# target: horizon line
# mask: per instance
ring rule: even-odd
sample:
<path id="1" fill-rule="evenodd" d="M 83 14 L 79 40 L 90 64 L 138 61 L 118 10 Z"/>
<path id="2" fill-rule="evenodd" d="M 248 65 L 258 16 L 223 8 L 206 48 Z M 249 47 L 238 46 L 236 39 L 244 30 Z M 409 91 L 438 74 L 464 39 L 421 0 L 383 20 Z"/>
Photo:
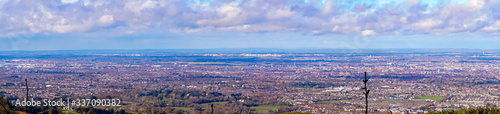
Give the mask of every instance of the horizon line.
<path id="1" fill-rule="evenodd" d="M 464 50 L 500 50 L 500 49 L 490 49 L 470 48 L 172 48 L 170 49 L 66 49 L 68 50 L 61 49 L 63 50 L 57 49 L 53 50 L 49 49 L 35 50 L 0 50 L 0 52 L 17 52 L 15 51 L 23 52 L 54 51 L 131 51 L 152 50 L 259 50 L 257 49 L 264 50 L 455 50 L 459 49 Z"/>

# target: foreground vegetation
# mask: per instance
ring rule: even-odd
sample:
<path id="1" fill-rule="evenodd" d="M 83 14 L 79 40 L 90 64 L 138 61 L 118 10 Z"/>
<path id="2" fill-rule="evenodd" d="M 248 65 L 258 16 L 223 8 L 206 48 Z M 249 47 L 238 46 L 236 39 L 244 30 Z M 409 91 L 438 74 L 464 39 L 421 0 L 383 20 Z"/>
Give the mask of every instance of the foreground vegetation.
<path id="1" fill-rule="evenodd" d="M 264 100 L 257 96 L 252 97 L 254 98 L 249 98 L 240 93 L 223 93 L 212 91 L 206 91 L 186 89 L 175 89 L 167 87 L 156 90 L 135 93 L 133 92 L 116 95 L 115 94 L 109 95 L 102 95 L 88 96 L 88 98 L 97 99 L 108 98 L 118 98 L 122 99 L 121 107 L 78 107 L 72 111 L 64 110 L 60 107 L 27 107 L 33 110 L 28 112 L 32 113 L 46 113 L 50 114 L 73 113 L 78 113 L 91 114 L 95 113 L 104 114 L 115 114 L 138 113 L 177 113 L 175 114 L 184 113 L 210 113 L 212 103 L 214 106 L 214 113 L 246 113 L 250 112 L 257 113 L 275 113 L 290 112 L 299 108 L 299 107 L 288 104 L 281 103 L 276 100 Z M 0 114 L 7 113 L 23 112 L 24 107 L 16 107 L 6 100 L 9 99 L 17 99 L 15 98 L 8 98 L 6 99 L 0 96 L 0 103 L 6 107 L 0 107 Z M 63 99 L 67 98 L 74 99 L 73 97 L 63 96 Z"/>
<path id="2" fill-rule="evenodd" d="M 454 110 L 445 111 L 435 112 L 430 112 L 426 114 L 500 114 L 500 108 L 484 108 L 481 107 L 477 108 L 473 109 L 475 108 L 464 109 Z"/>

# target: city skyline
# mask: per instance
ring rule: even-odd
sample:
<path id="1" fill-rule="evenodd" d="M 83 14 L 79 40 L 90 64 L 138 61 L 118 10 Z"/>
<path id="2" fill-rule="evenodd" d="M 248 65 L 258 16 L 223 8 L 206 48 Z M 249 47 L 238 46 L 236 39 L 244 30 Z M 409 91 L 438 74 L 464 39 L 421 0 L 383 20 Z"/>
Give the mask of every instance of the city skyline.
<path id="1" fill-rule="evenodd" d="M 311 48 L 356 49 L 427 48 L 457 48 L 480 49 L 500 49 L 500 42 L 498 36 L 500 29 L 500 9 L 495 7 L 500 5 L 500 1 L 478 0 L 443 0 L 439 1 L 431 0 L 384 0 L 378 1 L 364 0 L 344 1 L 322 0 L 293 0 L 289 1 L 257 0 L 238 0 L 234 1 L 216 0 L 173 0 L 115 1 L 71 0 L 38 1 L 0 1 L 0 15 L 5 18 L 0 19 L 0 26 L 4 26 L 0 31 L 0 51 L 30 50 L 70 50 L 93 49 L 207 49 L 230 48 L 278 48 L 282 49 Z"/>

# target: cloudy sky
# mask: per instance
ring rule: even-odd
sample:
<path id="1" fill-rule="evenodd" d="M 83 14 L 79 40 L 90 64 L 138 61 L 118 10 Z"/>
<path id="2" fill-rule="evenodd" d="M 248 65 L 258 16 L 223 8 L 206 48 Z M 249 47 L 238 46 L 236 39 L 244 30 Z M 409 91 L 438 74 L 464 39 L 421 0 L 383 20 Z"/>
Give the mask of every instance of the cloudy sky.
<path id="1" fill-rule="evenodd" d="M 500 48 L 500 0 L 494 0 L 347 0 L 139 0 L 135 1 L 109 0 L 0 0 L 0 50 L 63 50 L 86 49 L 201 49 L 224 48 L 330 48 L 366 49 L 389 48 L 457 48 L 496 49 Z"/>

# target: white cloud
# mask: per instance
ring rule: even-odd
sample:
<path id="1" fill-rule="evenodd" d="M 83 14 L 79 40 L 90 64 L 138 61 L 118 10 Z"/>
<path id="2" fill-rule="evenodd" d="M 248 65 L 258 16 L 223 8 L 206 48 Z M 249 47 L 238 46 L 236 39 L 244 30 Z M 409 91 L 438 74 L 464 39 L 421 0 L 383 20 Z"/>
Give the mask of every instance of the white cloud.
<path id="1" fill-rule="evenodd" d="M 191 33 L 199 32 L 201 30 L 199 29 L 194 29 L 188 28 L 184 28 L 184 32 Z"/>
<path id="2" fill-rule="evenodd" d="M 468 6 L 469 4 L 470 10 L 478 10 L 482 9 L 485 5 L 485 1 L 483 0 L 469 0 L 467 4 Z"/>
<path id="3" fill-rule="evenodd" d="M 319 0 L 313 1 L 308 3 L 289 1 L 256 0 L 197 2 L 181 0 L 159 0 L 125 1 L 87 0 L 80 1 L 76 0 L 63 0 L 59 2 L 41 1 L 28 2 L 2 2 L 0 9 L 0 17 L 9 17 L 0 19 L 0 36 L 24 33 L 28 32 L 35 33 L 56 32 L 54 33 L 87 32 L 96 29 L 115 29 L 115 31 L 133 31 L 124 33 L 138 33 L 138 31 L 153 29 L 161 29 L 187 33 L 208 31 L 213 32 L 224 31 L 247 32 L 263 32 L 288 31 L 323 34 L 361 34 L 365 36 L 390 33 L 396 33 L 401 34 L 477 32 L 495 33 L 500 32 L 500 12 L 496 7 L 500 5 L 500 1 L 484 0 L 471 0 L 465 3 L 457 2 L 435 2 L 431 5 L 426 5 L 422 0 L 413 0 L 391 3 L 382 1 L 368 2 L 361 4 L 352 4 L 346 3 L 341 0 L 322 0 L 323 5 L 318 5 Z"/>
<path id="4" fill-rule="evenodd" d="M 322 14 L 325 15 L 326 15 L 332 12 L 333 5 L 334 3 L 333 4 L 334 0 L 329 0 L 325 2 L 325 7 L 323 9 Z"/>
<path id="5" fill-rule="evenodd" d="M 66 3 L 74 3 L 79 1 L 77 0 L 61 0 L 61 2 Z"/>
<path id="6" fill-rule="evenodd" d="M 335 32 L 339 30 L 339 26 L 334 26 L 336 27 L 332 28 L 332 32 Z"/>
<path id="7" fill-rule="evenodd" d="M 496 21 L 495 23 L 491 25 L 484 28 L 482 28 L 486 31 L 496 31 L 500 30 L 500 21 Z"/>
<path id="8" fill-rule="evenodd" d="M 241 14 L 242 13 L 242 9 L 238 6 L 238 3 L 234 2 L 232 3 L 231 3 L 224 5 L 216 10 L 221 18 L 219 19 L 213 20 L 211 23 L 218 26 L 223 26 L 241 24 L 239 23 L 243 22 L 244 18 L 238 18 Z"/>
<path id="9" fill-rule="evenodd" d="M 416 27 L 418 27 L 420 29 L 427 29 L 435 27 L 441 25 L 443 22 L 441 20 L 433 19 L 425 19 L 427 20 L 423 20 L 419 22 L 415 23 Z"/>
<path id="10" fill-rule="evenodd" d="M 156 4 L 159 4 L 155 1 L 152 1 L 148 0 L 146 1 L 130 1 L 125 4 L 125 8 L 129 9 L 130 10 L 136 14 L 136 15 L 140 15 L 141 11 L 145 9 L 151 9 L 156 7 Z"/>
<path id="11" fill-rule="evenodd" d="M 407 23 L 407 19 L 408 21 L 407 17 L 401 17 L 400 20 L 402 23 Z"/>
<path id="12" fill-rule="evenodd" d="M 362 30 L 362 35 L 365 36 L 374 35 L 375 33 L 375 31 L 371 30 L 364 30 L 363 32 Z"/>
<path id="13" fill-rule="evenodd" d="M 108 26 L 114 23 L 114 19 L 112 15 L 104 15 L 98 19 L 97 24 L 100 26 L 105 27 L 103 26 Z"/>
<path id="14" fill-rule="evenodd" d="M 231 2 L 233 3 L 228 3 L 221 6 L 215 9 L 215 14 L 211 14 L 208 19 L 202 18 L 200 18 L 196 23 L 196 24 L 200 25 L 204 25 L 227 26 L 237 25 L 241 24 L 246 18 L 242 14 L 243 9 L 239 7 L 237 2 Z M 210 13 L 212 12 L 208 12 L 206 13 Z"/>
<path id="15" fill-rule="evenodd" d="M 251 32 L 268 31 L 276 31 L 287 30 L 287 28 L 282 26 L 270 25 L 237 25 L 239 26 L 236 26 L 222 27 L 217 30 L 228 31 L 234 31 L 247 32 Z"/>
<path id="16" fill-rule="evenodd" d="M 416 5 L 421 1 L 419 0 L 408 0 L 406 4 L 406 5 L 411 7 L 412 6 Z"/>
<path id="17" fill-rule="evenodd" d="M 281 9 L 273 10 L 267 13 L 267 18 L 272 20 L 277 19 L 287 18 L 292 16 L 296 13 L 291 11 L 290 12 L 289 8 L 283 8 L 285 9 Z"/>

